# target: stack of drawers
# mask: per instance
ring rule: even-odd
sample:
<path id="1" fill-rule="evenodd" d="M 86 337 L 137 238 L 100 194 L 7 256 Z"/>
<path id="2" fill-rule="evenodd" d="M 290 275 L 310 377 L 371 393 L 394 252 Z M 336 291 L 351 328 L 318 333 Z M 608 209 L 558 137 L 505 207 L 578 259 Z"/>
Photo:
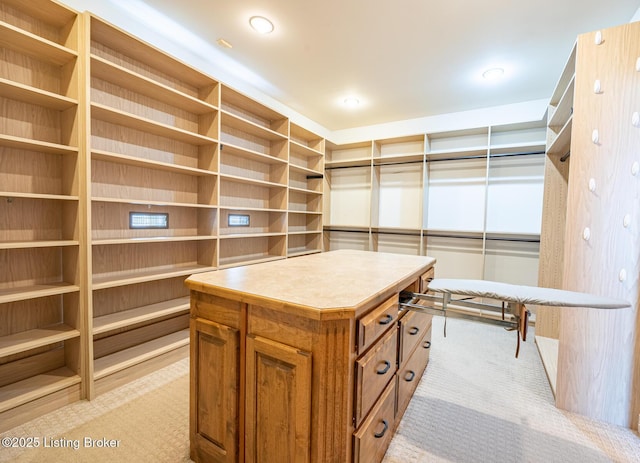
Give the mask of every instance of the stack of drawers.
<path id="1" fill-rule="evenodd" d="M 355 368 L 354 431 L 354 462 L 380 462 L 396 428 L 427 365 L 431 338 L 431 315 L 417 312 L 399 311 L 399 299 L 397 294 L 358 320 L 357 333 L 357 349 L 358 355 Z M 421 291 L 425 289 L 430 276 L 426 274 L 420 281 Z"/>

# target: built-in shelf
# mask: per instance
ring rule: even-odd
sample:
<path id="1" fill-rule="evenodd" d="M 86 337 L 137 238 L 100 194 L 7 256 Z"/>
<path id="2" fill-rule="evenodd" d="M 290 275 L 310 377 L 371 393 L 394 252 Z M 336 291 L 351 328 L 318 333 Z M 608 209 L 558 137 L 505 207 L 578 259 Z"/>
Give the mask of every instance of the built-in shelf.
<path id="1" fill-rule="evenodd" d="M 36 151 L 51 154 L 78 154 L 78 147 L 65 145 L 46 142 L 38 140 L 17 137 L 5 134 L 0 134 L 0 145 L 11 148 Z"/>
<path id="2" fill-rule="evenodd" d="M 79 286 L 67 283 L 49 283 L 51 284 L 28 285 L 5 289 L 0 290 L 0 304 L 19 301 L 39 298 L 77 292 L 80 290 Z"/>
<path id="3" fill-rule="evenodd" d="M 93 321 L 93 334 L 100 334 L 141 323 L 168 316 L 183 313 L 189 310 L 189 297 L 185 296 L 180 298 L 161 302 L 94 318 Z"/>
<path id="4" fill-rule="evenodd" d="M 79 242 L 75 240 L 50 240 L 48 241 L 0 241 L 0 249 L 25 249 L 34 248 L 55 247 L 78 246 Z"/>
<path id="5" fill-rule="evenodd" d="M 157 201 L 129 198 L 119 198 L 97 197 L 93 197 L 91 201 L 97 202 L 116 203 L 137 205 L 146 206 L 156 206 L 179 207 L 185 207 L 209 209 L 214 209 L 218 207 L 216 205 L 206 204 L 182 203 L 167 201 Z"/>
<path id="6" fill-rule="evenodd" d="M 0 413 L 30 402 L 37 399 L 79 384 L 82 378 L 67 367 L 61 367 L 46 373 L 36 375 L 23 380 L 0 387 Z"/>
<path id="7" fill-rule="evenodd" d="M 33 57 L 39 60 L 61 66 L 78 57 L 77 52 L 39 36 L 18 28 L 10 24 L 0 21 L 0 45 L 5 47 Z"/>
<path id="8" fill-rule="evenodd" d="M 5 79 L 0 78 L 0 97 L 8 98 L 35 105 L 41 106 L 59 111 L 63 111 L 78 105 L 77 100 L 57 94 L 25 85 Z"/>
<path id="9" fill-rule="evenodd" d="M 191 275 L 192 274 L 215 270 L 215 266 L 194 265 L 192 266 L 177 266 L 160 270 L 152 269 L 145 271 L 118 272 L 112 275 L 105 276 L 99 275 L 94 275 L 93 280 L 93 289 L 97 290 L 152 281 L 171 278 Z"/>
<path id="10" fill-rule="evenodd" d="M 6 357 L 21 352 L 74 338 L 80 335 L 79 330 L 67 325 L 61 323 L 55 325 L 21 332 L 8 336 L 0 337 L 0 357 Z"/>
<path id="11" fill-rule="evenodd" d="M 92 159 L 101 160 L 109 162 L 115 162 L 128 165 L 166 171 L 195 176 L 216 176 L 218 173 L 207 170 L 190 167 L 166 162 L 162 162 L 115 153 L 108 152 L 94 149 L 92 152 Z"/>
<path id="12" fill-rule="evenodd" d="M 189 330 L 185 329 L 155 339 L 117 352 L 94 360 L 94 378 L 98 380 L 122 370 L 139 364 L 189 344 Z"/>

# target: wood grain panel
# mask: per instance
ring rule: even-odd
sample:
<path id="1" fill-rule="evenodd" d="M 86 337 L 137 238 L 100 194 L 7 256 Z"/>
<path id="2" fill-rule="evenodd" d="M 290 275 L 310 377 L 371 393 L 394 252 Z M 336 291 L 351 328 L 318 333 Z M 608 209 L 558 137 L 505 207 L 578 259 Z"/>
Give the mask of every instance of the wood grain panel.
<path id="1" fill-rule="evenodd" d="M 0 241 L 58 240 L 63 239 L 71 239 L 71 236 L 62 234 L 62 215 L 60 209 L 60 201 L 39 199 L 19 198 L 0 198 Z"/>
<path id="2" fill-rule="evenodd" d="M 62 313 L 62 296 L 52 296 L 47 297 L 15 302 L 0 304 L 0 315 L 3 321 L 0 325 L 0 336 L 5 336 L 51 325 L 63 322 Z"/>
<path id="3" fill-rule="evenodd" d="M 0 363 L 0 387 L 32 377 L 65 366 L 64 350 L 61 346 L 56 348 L 7 363 Z"/>
<path id="4" fill-rule="evenodd" d="M 595 32 L 579 36 L 576 63 L 575 97 L 565 243 L 563 285 L 565 289 L 588 292 L 629 300 L 633 308 L 613 311 L 573 309 L 563 311 L 560 326 L 557 391 L 557 405 L 561 408 L 580 413 L 593 418 L 625 426 L 637 426 L 640 384 L 638 331 L 639 327 L 638 312 L 640 261 L 640 206 L 638 176 L 631 173 L 632 163 L 638 161 L 637 149 L 640 144 L 640 129 L 631 125 L 632 113 L 640 109 L 640 74 L 634 69 L 640 52 L 640 23 L 633 23 L 602 31 L 603 41 L 601 45 L 594 44 Z M 592 91 L 596 78 L 602 82 L 602 92 L 597 94 Z M 599 142 L 591 142 L 594 129 L 599 131 Z M 630 214 L 629 227 L 623 227 L 624 214 Z M 584 228 L 590 228 L 590 237 L 588 241 L 583 238 Z M 597 188 L 590 192 L 588 184 L 592 177 Z M 622 282 L 620 276 L 623 268 L 627 276 Z"/>
<path id="5" fill-rule="evenodd" d="M 91 123 L 91 145 L 93 149 L 122 154 L 139 158 L 174 164 L 182 166 L 207 169 L 200 165 L 198 147 L 187 143 L 151 134 L 131 128 L 93 119 Z"/>
<path id="6" fill-rule="evenodd" d="M 14 249 L 4 250 L 0 249 L 0 290 L 38 284 L 44 284 L 62 282 L 62 253 L 60 248 L 52 248 Z"/>
<path id="7" fill-rule="evenodd" d="M 60 67 L 49 63 L 42 62 L 34 58 L 10 49 L 4 48 L 0 48 L 0 77 L 12 81 L 54 93 L 63 94 L 61 83 L 61 74 Z"/>
<path id="8" fill-rule="evenodd" d="M 61 38 L 61 26 L 49 23 L 41 19 L 35 17 L 31 14 L 26 13 L 6 4 L 0 4 L 0 20 L 8 23 L 51 41 L 63 45 Z"/>
<path id="9" fill-rule="evenodd" d="M 0 132 L 6 134 L 18 137 L 33 139 L 53 143 L 62 143 L 60 113 L 57 111 L 38 106 L 4 98 L 0 98 Z"/>

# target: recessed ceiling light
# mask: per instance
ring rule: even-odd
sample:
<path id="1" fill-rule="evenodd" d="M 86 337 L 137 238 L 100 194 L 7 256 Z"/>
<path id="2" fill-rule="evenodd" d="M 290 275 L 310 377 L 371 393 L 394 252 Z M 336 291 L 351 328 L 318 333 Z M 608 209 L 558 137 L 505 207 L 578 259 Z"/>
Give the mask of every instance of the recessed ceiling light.
<path id="1" fill-rule="evenodd" d="M 359 99 L 355 97 L 346 97 L 343 102 L 345 106 L 352 108 L 353 108 L 357 107 L 360 103 Z"/>
<path id="2" fill-rule="evenodd" d="M 504 75 L 504 70 L 505 69 L 496 67 L 497 68 L 492 68 L 485 70 L 482 74 L 483 78 L 491 81 L 496 80 L 500 78 Z"/>
<path id="3" fill-rule="evenodd" d="M 252 28 L 259 33 L 264 34 L 271 33 L 274 29 L 273 23 L 266 18 L 261 16 L 252 16 L 249 21 Z"/>

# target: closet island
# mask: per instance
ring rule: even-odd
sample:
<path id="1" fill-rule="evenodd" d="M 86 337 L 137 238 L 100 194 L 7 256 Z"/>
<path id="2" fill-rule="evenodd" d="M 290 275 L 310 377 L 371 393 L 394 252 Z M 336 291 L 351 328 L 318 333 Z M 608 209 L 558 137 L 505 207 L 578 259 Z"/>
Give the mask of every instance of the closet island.
<path id="1" fill-rule="evenodd" d="M 190 432 L 191 458 L 195 461 L 237 462 L 280 461 L 313 462 L 380 462 L 428 362 L 431 334 L 431 314 L 399 311 L 399 295 L 402 290 L 423 291 L 433 276 L 435 259 L 424 256 L 413 256 L 350 250 L 329 252 L 194 275 L 185 281 L 191 292 L 191 313 Z"/>

